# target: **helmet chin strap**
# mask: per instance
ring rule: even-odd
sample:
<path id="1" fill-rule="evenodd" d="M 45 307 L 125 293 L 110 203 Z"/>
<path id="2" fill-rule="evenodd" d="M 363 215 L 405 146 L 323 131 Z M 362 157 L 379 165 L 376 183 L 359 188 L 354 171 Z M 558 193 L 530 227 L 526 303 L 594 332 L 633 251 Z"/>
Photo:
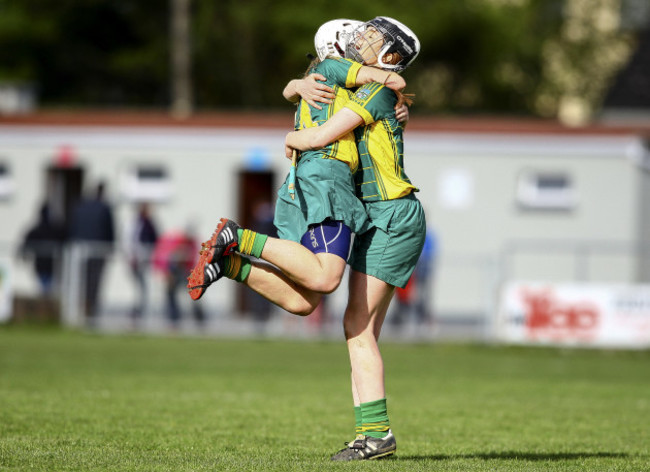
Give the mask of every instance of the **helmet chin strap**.
<path id="1" fill-rule="evenodd" d="M 381 61 L 382 65 L 392 65 L 392 61 L 393 55 L 392 53 L 386 53 L 388 54 L 384 54 Z"/>

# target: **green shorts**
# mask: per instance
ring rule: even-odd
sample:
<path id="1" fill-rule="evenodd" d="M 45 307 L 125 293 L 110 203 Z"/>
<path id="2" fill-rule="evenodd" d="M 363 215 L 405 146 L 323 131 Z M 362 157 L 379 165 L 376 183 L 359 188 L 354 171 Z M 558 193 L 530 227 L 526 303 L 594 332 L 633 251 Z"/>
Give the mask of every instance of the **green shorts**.
<path id="1" fill-rule="evenodd" d="M 279 190 L 276 204 L 274 224 L 278 230 L 278 237 L 298 242 L 307 231 L 309 225 L 320 223 L 328 219 L 336 221 L 341 221 L 350 228 L 353 233 L 362 233 L 368 229 L 369 222 L 364 206 L 356 196 L 353 178 L 348 165 L 342 161 L 317 157 L 307 156 L 300 160 L 296 169 L 295 200 L 290 199 L 287 179 Z"/>
<path id="2" fill-rule="evenodd" d="M 365 203 L 366 211 L 374 227 L 367 232 L 356 236 L 351 256 L 349 262 L 352 269 L 375 277 L 395 286 L 404 288 L 414 270 L 423 247 L 426 233 L 426 223 L 424 211 L 419 201 L 414 195 L 410 194 L 402 199 Z"/>

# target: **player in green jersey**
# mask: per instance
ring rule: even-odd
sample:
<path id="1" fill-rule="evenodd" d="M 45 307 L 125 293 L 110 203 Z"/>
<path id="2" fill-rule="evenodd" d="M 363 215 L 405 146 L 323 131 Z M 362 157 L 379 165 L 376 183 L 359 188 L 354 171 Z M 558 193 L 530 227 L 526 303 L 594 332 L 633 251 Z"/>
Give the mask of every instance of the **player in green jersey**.
<path id="1" fill-rule="evenodd" d="M 288 182 L 280 189 L 276 212 L 276 224 L 281 238 L 271 238 L 240 227 L 230 220 L 222 219 L 213 235 L 204 245 L 200 259 L 189 277 L 188 289 L 191 297 L 197 299 L 202 296 L 208 286 L 223 276 L 242 282 L 271 301 L 292 313 L 306 316 L 317 307 L 323 294 L 332 292 L 339 285 L 345 269 L 353 232 L 359 233 L 368 228 L 365 210 L 355 194 L 352 172 L 359 166 L 355 135 L 351 132 L 323 149 L 301 155 L 296 176 L 296 200 L 291 199 L 287 190 Z M 296 129 L 318 126 L 344 106 L 350 98 L 350 88 L 377 80 L 397 90 L 405 86 L 403 79 L 396 74 L 337 57 L 321 57 L 310 68 L 310 72 L 324 77 L 334 97 L 330 102 L 315 107 L 301 99 L 296 116 Z M 249 260 L 246 254 L 268 261 L 271 265 Z M 342 48 L 346 48 L 341 36 Z"/>
<path id="2" fill-rule="evenodd" d="M 377 82 L 359 88 L 347 105 L 319 127 L 295 131 L 287 135 L 285 145 L 288 156 L 295 149 L 303 151 L 323 148 L 354 129 L 360 157 L 359 169 L 355 175 L 357 195 L 363 202 L 373 227 L 367 232 L 356 236 L 350 262 L 351 268 L 348 306 L 343 317 L 352 373 L 352 389 L 355 411 L 357 438 L 333 456 L 332 460 L 358 460 L 384 457 L 395 452 L 397 444 L 390 428 L 386 403 L 383 362 L 377 341 L 396 286 L 404 287 L 414 269 L 422 248 L 426 231 L 424 212 L 413 192 L 417 191 L 404 172 L 402 126 L 395 118 L 394 106 L 402 97 Z M 419 41 L 410 29 L 393 18 L 379 17 L 359 27 L 347 45 L 346 56 L 365 64 L 399 72 L 409 65 L 419 53 Z"/>

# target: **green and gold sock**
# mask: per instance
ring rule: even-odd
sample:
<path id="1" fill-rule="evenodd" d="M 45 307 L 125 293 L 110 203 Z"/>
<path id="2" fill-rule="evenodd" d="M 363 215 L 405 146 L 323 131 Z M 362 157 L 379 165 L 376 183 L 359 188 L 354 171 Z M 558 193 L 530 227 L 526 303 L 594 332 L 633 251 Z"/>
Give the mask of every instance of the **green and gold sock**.
<path id="1" fill-rule="evenodd" d="M 358 435 L 363 434 L 363 424 L 362 417 L 361 406 L 354 406 L 355 424 L 355 434 Z"/>
<path id="2" fill-rule="evenodd" d="M 362 426 L 362 433 L 369 437 L 381 438 L 385 437 L 388 433 L 390 426 L 385 398 L 371 402 L 361 403 L 361 413 L 363 421 Z"/>
<path id="3" fill-rule="evenodd" d="M 238 236 L 238 252 L 260 258 L 265 244 L 268 238 L 268 235 L 261 234 L 247 229 L 240 229 L 237 230 Z"/>
<path id="4" fill-rule="evenodd" d="M 244 282 L 250 273 L 252 265 L 249 259 L 237 254 L 233 254 L 224 258 L 224 275 L 228 278 L 240 282 Z"/>

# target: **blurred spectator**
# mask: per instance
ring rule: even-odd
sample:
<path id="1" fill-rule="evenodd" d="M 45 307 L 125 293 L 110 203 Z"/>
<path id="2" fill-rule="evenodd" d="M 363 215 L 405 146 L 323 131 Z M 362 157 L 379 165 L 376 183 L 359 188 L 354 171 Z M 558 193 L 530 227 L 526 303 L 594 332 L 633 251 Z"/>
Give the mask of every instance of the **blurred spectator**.
<path id="1" fill-rule="evenodd" d="M 435 268 L 438 248 L 436 234 L 430 226 L 427 230 L 423 249 L 415 269 L 405 289 L 396 288 L 396 309 L 392 316 L 391 322 L 395 326 L 402 326 L 410 314 L 414 313 L 417 326 L 426 325 L 432 325 L 434 321 L 434 314 L 431 303 L 433 299 Z"/>
<path id="2" fill-rule="evenodd" d="M 198 259 L 197 242 L 192 229 L 188 228 L 183 232 L 175 231 L 168 232 L 159 237 L 154 248 L 153 259 L 154 268 L 161 272 L 165 281 L 168 317 L 172 328 L 177 329 L 182 318 L 177 296 L 179 291 L 186 292 L 187 278 Z M 202 326 L 205 321 L 205 317 L 201 303 L 191 303 L 194 319 Z"/>
<path id="3" fill-rule="evenodd" d="M 48 204 L 44 203 L 40 209 L 38 220 L 34 226 L 29 229 L 25 236 L 21 249 L 22 256 L 33 256 L 34 268 L 40 284 L 41 292 L 42 296 L 51 296 L 57 275 L 56 272 L 60 267 L 62 248 L 66 235 L 64 227 L 55 223 L 52 219 L 50 210 Z"/>
<path id="4" fill-rule="evenodd" d="M 405 288 L 397 287 L 395 291 L 395 298 L 396 308 L 391 318 L 391 323 L 395 326 L 401 326 L 405 323 L 406 319 L 410 314 L 413 308 L 414 292 L 413 288 L 414 286 L 415 273 L 411 275 L 411 276 Z"/>
<path id="5" fill-rule="evenodd" d="M 151 263 L 154 246 L 158 238 L 158 232 L 150 213 L 150 205 L 145 202 L 139 204 L 135 221 L 128 238 L 129 250 L 129 264 L 134 278 L 136 282 L 136 300 L 131 315 L 134 322 L 140 320 L 147 309 L 148 305 L 148 274 Z"/>
<path id="6" fill-rule="evenodd" d="M 69 232 L 71 242 L 79 242 L 92 243 L 88 247 L 89 254 L 85 262 L 85 297 L 84 301 L 85 311 L 90 320 L 96 320 L 102 277 L 105 264 L 115 239 L 113 213 L 109 204 L 104 200 L 105 194 L 105 184 L 101 181 L 96 187 L 94 194 L 80 200 L 72 210 Z"/>

